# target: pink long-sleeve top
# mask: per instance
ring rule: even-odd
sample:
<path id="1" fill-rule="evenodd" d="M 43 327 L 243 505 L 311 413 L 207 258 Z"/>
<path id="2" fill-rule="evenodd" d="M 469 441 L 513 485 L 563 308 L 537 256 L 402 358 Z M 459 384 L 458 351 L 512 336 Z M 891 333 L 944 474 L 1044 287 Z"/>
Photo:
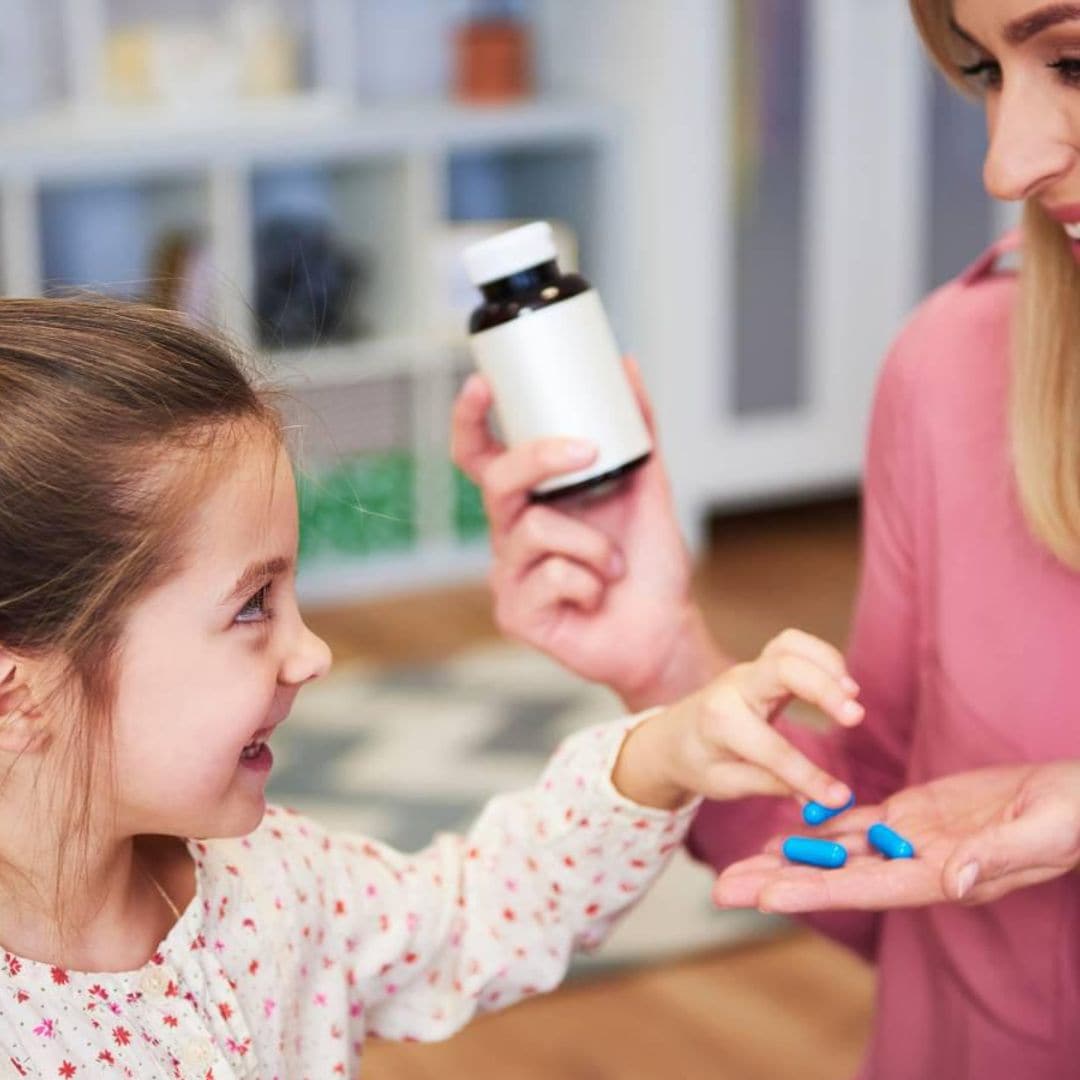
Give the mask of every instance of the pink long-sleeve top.
<path id="1" fill-rule="evenodd" d="M 1016 279 L 999 264 L 1015 240 L 1008 237 L 920 307 L 889 354 L 879 383 L 871 426 L 864 486 L 864 552 L 848 660 L 868 711 L 860 728 L 821 735 L 780 723 L 801 748 L 852 785 L 860 803 L 876 803 L 904 786 L 984 766 L 1080 757 L 1080 576 L 1057 562 L 1029 535 L 1018 504 L 1006 437 L 1010 322 Z M 875 1028 L 861 1076 L 870 1080 L 1059 1080 L 1080 1077 L 1080 875 L 1073 874 L 978 907 L 945 905 L 883 913 L 824 913 L 808 921 L 877 962 L 879 974 Z M 793 829 L 798 813 L 790 800 L 757 799 L 702 807 L 689 838 L 690 851 L 719 869 L 758 850 L 767 837 Z"/>

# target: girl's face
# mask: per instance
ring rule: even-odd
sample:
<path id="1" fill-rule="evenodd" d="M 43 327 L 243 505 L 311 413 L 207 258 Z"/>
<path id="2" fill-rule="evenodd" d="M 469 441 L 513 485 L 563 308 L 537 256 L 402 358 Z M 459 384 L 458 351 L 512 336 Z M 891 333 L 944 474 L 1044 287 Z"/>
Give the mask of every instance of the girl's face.
<path id="1" fill-rule="evenodd" d="M 1073 243 L 1074 258 L 1080 256 L 1080 4 L 1042 3 L 1037 0 L 954 0 L 953 16 L 956 29 L 972 46 L 972 60 L 965 72 L 985 98 L 990 143 L 984 165 L 984 180 L 990 194 L 1003 200 L 1036 199 L 1062 226 Z"/>
<path id="2" fill-rule="evenodd" d="M 186 558 L 180 572 L 146 596 L 131 610 L 121 642 L 117 696 L 114 717 L 118 826 L 127 834 L 151 833 L 189 837 L 241 835 L 255 828 L 263 816 L 270 757 L 267 748 L 257 749 L 285 719 L 301 685 L 327 672 L 331 658 L 327 646 L 306 627 L 298 610 L 294 586 L 298 533 L 297 510 L 292 470 L 284 453 L 256 437 L 230 453 L 230 470 L 192 514 Z"/>

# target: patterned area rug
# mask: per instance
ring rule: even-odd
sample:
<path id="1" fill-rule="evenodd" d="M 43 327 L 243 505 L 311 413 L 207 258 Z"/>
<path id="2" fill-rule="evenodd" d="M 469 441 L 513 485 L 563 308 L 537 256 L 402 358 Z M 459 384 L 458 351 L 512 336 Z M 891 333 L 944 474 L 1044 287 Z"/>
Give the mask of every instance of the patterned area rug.
<path id="1" fill-rule="evenodd" d="M 336 829 L 374 836 L 408 852 L 424 847 L 437 831 L 464 831 L 491 794 L 530 785 L 561 738 L 575 729 L 618 716 L 619 705 L 610 693 L 583 682 L 537 654 L 513 645 L 496 645 L 468 651 L 440 666 L 377 669 L 345 664 L 300 695 L 289 721 L 274 735 L 275 767 L 270 788 L 271 800 L 294 807 Z M 595 955 L 579 960 L 578 971 L 651 960 L 771 934 L 781 923 L 753 912 L 717 912 L 708 901 L 712 874 L 680 852 L 666 874 Z"/>

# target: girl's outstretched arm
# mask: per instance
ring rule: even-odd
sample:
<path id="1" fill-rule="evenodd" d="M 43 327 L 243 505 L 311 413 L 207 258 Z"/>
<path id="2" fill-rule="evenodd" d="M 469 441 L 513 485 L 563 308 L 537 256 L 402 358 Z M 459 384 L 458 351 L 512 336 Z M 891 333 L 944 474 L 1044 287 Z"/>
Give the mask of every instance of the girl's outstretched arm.
<path id="1" fill-rule="evenodd" d="M 862 714 L 839 652 L 807 635 L 788 633 L 770 644 L 756 662 L 735 666 L 704 690 L 676 705 L 580 732 L 565 741 L 534 788 L 493 798 L 466 836 L 441 836 L 425 851 L 410 857 L 368 840 L 322 837 L 315 846 L 327 854 L 314 866 L 324 925 L 350 966 L 346 982 L 350 1008 L 364 1015 L 364 1030 L 384 1037 L 436 1039 L 455 1032 L 477 1012 L 503 1006 L 554 987 L 564 977 L 573 950 L 598 944 L 618 917 L 642 895 L 682 841 L 703 792 L 715 798 L 736 798 L 750 792 L 796 793 L 841 804 L 850 793 L 797 752 L 769 726 L 772 713 L 794 695 L 815 704 L 842 725 L 857 724 Z"/>

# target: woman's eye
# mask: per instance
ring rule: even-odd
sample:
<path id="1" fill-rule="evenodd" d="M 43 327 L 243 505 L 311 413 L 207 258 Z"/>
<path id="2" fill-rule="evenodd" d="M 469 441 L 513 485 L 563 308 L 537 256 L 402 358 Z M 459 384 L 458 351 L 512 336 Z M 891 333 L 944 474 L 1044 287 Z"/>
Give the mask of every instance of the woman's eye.
<path id="1" fill-rule="evenodd" d="M 998 89 L 1001 84 L 1001 72 L 999 64 L 994 60 L 984 59 L 960 69 L 960 74 L 979 91 L 984 92 L 991 89 Z"/>
<path id="2" fill-rule="evenodd" d="M 1048 66 L 1057 71 L 1062 80 L 1069 85 L 1080 85 L 1080 58 L 1068 57 L 1057 60 Z"/>
<path id="3" fill-rule="evenodd" d="M 267 603 L 271 585 L 268 583 L 258 590 L 245 604 L 236 617 L 235 622 L 242 623 L 260 622 L 272 616 Z"/>

